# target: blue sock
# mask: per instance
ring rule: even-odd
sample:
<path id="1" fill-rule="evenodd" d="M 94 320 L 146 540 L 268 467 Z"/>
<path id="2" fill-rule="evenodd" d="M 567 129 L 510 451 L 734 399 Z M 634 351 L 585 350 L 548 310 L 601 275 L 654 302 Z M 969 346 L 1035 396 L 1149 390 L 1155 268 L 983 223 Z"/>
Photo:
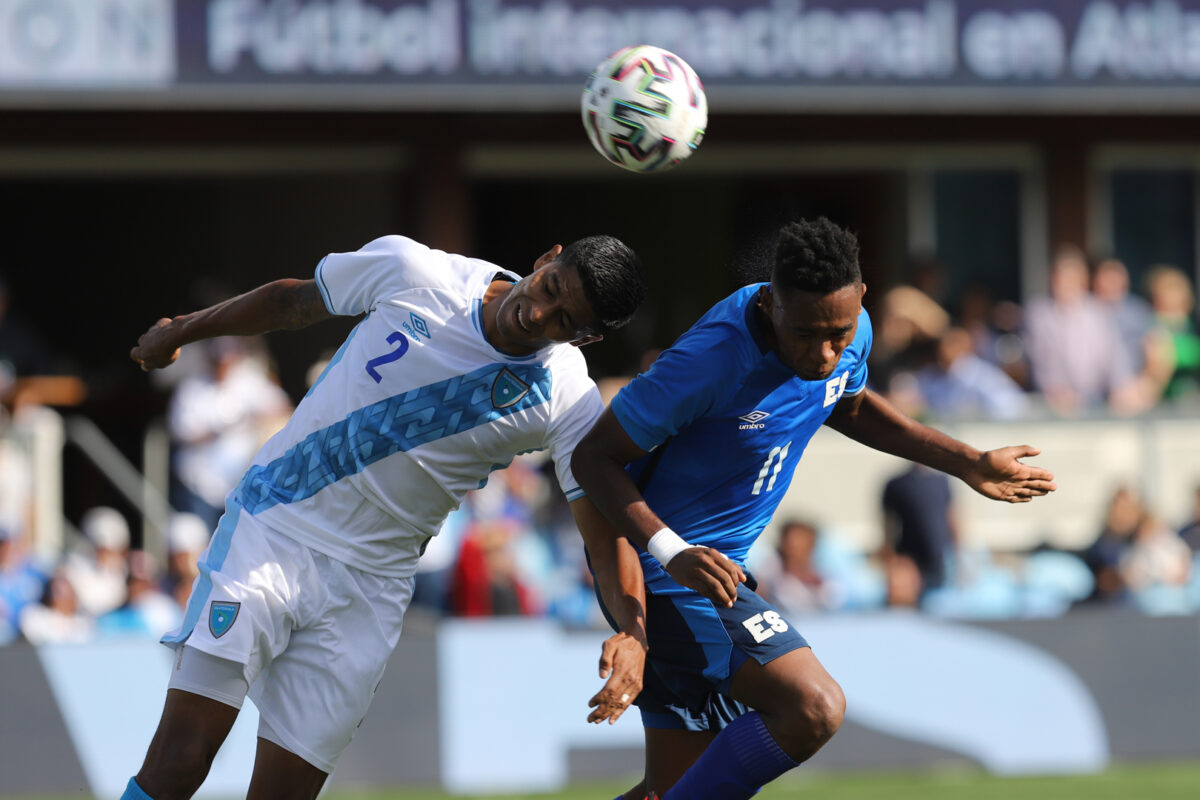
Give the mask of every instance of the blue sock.
<path id="1" fill-rule="evenodd" d="M 124 793 L 119 800 L 153 800 L 138 784 L 135 778 L 131 778 Z"/>
<path id="2" fill-rule="evenodd" d="M 713 741 L 699 758 L 664 796 L 662 800 L 745 800 L 756 794 L 761 787 L 799 764 L 782 750 L 767 729 L 759 712 L 749 712 L 728 725 Z"/>

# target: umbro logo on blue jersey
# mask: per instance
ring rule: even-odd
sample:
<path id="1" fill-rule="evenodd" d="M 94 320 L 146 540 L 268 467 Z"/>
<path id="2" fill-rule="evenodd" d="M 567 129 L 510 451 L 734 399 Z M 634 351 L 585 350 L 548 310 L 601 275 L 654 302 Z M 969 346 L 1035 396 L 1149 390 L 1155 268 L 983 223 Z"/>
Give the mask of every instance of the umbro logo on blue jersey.
<path id="1" fill-rule="evenodd" d="M 765 424 L 761 421 L 770 416 L 769 412 L 759 410 L 755 410 L 738 418 L 744 422 L 739 425 L 739 430 L 760 430 L 765 428 Z"/>
<path id="2" fill-rule="evenodd" d="M 410 312 L 410 321 L 402 323 L 402 327 L 408 332 L 411 338 L 418 341 L 422 335 L 427 339 L 431 339 L 431 334 L 428 325 L 424 319 L 414 312 Z"/>
<path id="3" fill-rule="evenodd" d="M 237 618 L 240 608 L 240 602 L 224 602 L 214 601 L 210 604 L 209 627 L 210 631 L 215 638 L 219 638 L 229 631 Z"/>
<path id="4" fill-rule="evenodd" d="M 530 386 L 519 378 L 508 369 L 504 368 L 497 375 L 492 385 L 491 398 L 493 406 L 499 409 L 510 407 L 526 396 L 530 390 Z"/>

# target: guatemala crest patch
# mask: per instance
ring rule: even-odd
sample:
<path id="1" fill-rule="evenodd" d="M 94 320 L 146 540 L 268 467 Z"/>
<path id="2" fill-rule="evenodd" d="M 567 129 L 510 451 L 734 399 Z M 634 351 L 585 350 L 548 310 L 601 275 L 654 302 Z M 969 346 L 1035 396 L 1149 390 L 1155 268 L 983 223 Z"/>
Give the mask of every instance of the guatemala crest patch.
<path id="1" fill-rule="evenodd" d="M 215 638 L 219 638 L 229 631 L 237 618 L 240 608 L 240 602 L 223 602 L 213 601 L 210 606 L 209 625 L 210 631 Z"/>
<path id="2" fill-rule="evenodd" d="M 504 368 L 497 375 L 492 385 L 491 394 L 492 405 L 496 408 L 507 408 L 519 402 L 530 390 L 530 386 L 519 378 L 508 369 Z"/>

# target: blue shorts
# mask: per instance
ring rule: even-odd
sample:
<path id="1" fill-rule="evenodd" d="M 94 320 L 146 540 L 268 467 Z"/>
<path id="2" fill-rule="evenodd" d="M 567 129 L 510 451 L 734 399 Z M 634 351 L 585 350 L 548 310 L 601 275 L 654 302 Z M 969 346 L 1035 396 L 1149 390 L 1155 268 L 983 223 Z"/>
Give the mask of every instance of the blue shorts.
<path id="1" fill-rule="evenodd" d="M 642 691 L 636 701 L 645 727 L 717 732 L 750 708 L 728 697 L 732 677 L 749 658 L 764 665 L 787 653 L 810 645 L 776 609 L 743 583 L 732 608 L 719 608 L 698 593 L 646 595 L 647 631 L 649 645 Z"/>

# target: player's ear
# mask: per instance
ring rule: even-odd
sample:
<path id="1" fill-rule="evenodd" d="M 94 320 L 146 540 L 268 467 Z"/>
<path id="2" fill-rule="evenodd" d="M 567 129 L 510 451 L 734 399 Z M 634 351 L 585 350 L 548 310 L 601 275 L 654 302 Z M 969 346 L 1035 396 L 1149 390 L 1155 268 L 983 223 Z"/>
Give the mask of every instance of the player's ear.
<path id="1" fill-rule="evenodd" d="M 556 244 L 549 250 L 536 260 L 534 266 L 534 271 L 539 269 L 556 260 L 561 253 L 563 249 L 561 245 Z"/>
<path id="2" fill-rule="evenodd" d="M 601 334 L 588 334 L 570 342 L 571 345 L 577 347 L 581 347 L 588 344 L 602 340 L 604 336 Z"/>

